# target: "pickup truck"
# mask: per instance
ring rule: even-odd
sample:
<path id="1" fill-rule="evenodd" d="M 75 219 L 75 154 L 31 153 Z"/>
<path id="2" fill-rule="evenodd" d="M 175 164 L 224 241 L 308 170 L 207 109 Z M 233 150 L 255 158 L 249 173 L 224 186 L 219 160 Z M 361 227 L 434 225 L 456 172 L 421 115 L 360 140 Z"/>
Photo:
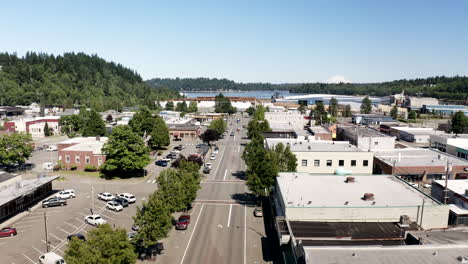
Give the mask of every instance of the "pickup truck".
<path id="1" fill-rule="evenodd" d="M 58 206 L 63 206 L 67 205 L 67 201 L 65 199 L 57 198 L 59 197 L 54 197 L 46 200 L 42 201 L 42 207 L 44 208 Z"/>

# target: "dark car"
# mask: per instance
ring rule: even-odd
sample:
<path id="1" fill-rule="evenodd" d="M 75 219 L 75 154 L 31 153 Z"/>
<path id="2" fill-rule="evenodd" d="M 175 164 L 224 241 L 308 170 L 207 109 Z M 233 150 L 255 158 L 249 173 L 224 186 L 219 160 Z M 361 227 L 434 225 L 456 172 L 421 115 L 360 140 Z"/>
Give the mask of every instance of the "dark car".
<path id="1" fill-rule="evenodd" d="M 179 145 L 175 147 L 174 146 L 174 150 L 179 150 L 180 151 L 184 149 L 186 147 L 183 145 Z"/>
<path id="2" fill-rule="evenodd" d="M 119 198 L 112 200 L 120 204 L 121 205 L 123 206 L 121 207 L 128 207 L 129 203 L 128 203 L 127 199 L 123 198 Z"/>
<path id="3" fill-rule="evenodd" d="M 211 169 L 209 167 L 205 166 L 203 170 L 203 173 L 208 174 L 210 173 Z"/>
<path id="4" fill-rule="evenodd" d="M 177 158 L 177 154 L 171 153 L 167 155 L 166 158 L 169 159 L 176 159 Z"/>
<path id="5" fill-rule="evenodd" d="M 17 235 L 17 231 L 16 228 L 8 227 L 6 227 L 0 230 L 0 237 L 8 237 L 15 236 Z"/>
<path id="6" fill-rule="evenodd" d="M 182 141 L 182 139 L 180 138 L 175 138 L 172 140 L 177 141 Z"/>
<path id="7" fill-rule="evenodd" d="M 42 207 L 44 208 L 58 206 L 63 206 L 67 205 L 67 201 L 64 199 L 59 198 L 55 197 L 54 197 L 46 200 L 42 201 Z"/>
<path id="8" fill-rule="evenodd" d="M 232 131 L 230 135 L 231 137 L 235 135 L 234 132 L 233 133 Z"/>
<path id="9" fill-rule="evenodd" d="M 190 215 L 181 215 L 177 221 L 176 222 L 176 229 L 179 230 L 185 230 L 187 229 L 190 222 Z"/>
<path id="10" fill-rule="evenodd" d="M 77 234 L 72 234 L 67 236 L 67 238 L 69 241 L 73 238 L 75 238 L 81 240 L 85 242 L 86 240 L 85 236 L 79 233 L 75 233 Z"/>
<path id="11" fill-rule="evenodd" d="M 169 166 L 168 165 L 168 161 L 164 160 L 159 160 L 154 163 L 158 166 L 165 167 Z"/>

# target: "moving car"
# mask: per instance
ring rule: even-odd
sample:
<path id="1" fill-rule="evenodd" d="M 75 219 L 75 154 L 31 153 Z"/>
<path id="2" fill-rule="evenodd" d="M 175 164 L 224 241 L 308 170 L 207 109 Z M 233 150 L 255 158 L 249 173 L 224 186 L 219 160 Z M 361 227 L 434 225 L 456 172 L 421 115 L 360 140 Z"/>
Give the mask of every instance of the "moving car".
<path id="1" fill-rule="evenodd" d="M 234 132 L 233 133 L 232 131 L 230 135 L 231 137 L 235 135 Z"/>
<path id="2" fill-rule="evenodd" d="M 209 174 L 211 170 L 209 167 L 205 166 L 203 170 L 204 175 L 205 174 Z"/>
<path id="3" fill-rule="evenodd" d="M 105 201 L 110 201 L 115 199 L 115 196 L 110 193 L 106 192 L 102 192 L 104 193 L 99 193 L 98 198 L 99 199 Z"/>
<path id="4" fill-rule="evenodd" d="M 92 215 L 89 215 L 85 217 L 85 222 L 91 225 L 95 226 L 99 225 L 107 223 L 105 222 L 107 221 L 103 219 L 100 215 L 96 214 Z"/>
<path id="5" fill-rule="evenodd" d="M 210 160 L 215 160 L 216 158 L 216 157 L 213 153 L 210 158 Z"/>
<path id="6" fill-rule="evenodd" d="M 174 146 L 174 150 L 179 150 L 180 151 L 184 149 L 186 147 L 183 145 L 179 145 L 175 147 Z"/>
<path id="7" fill-rule="evenodd" d="M 212 164 L 210 163 L 206 163 L 205 166 L 209 168 L 211 171 L 212 167 Z"/>
<path id="8" fill-rule="evenodd" d="M 136 202 L 136 198 L 133 194 L 127 193 L 120 193 L 122 194 L 118 194 L 118 195 L 119 198 L 123 198 L 127 200 L 130 203 L 134 203 Z"/>
<path id="9" fill-rule="evenodd" d="M 122 198 L 117 198 L 113 200 L 111 200 L 116 202 L 118 203 L 124 207 L 128 207 L 129 203 L 127 200 L 128 199 Z"/>
<path id="10" fill-rule="evenodd" d="M 42 264 L 66 264 L 65 260 L 59 255 L 53 252 L 47 252 L 39 257 L 39 262 Z"/>
<path id="11" fill-rule="evenodd" d="M 190 222 L 190 215 L 181 215 L 177 221 L 176 222 L 176 229 L 179 230 L 185 230 L 187 229 Z"/>
<path id="12" fill-rule="evenodd" d="M 15 236 L 17 235 L 17 231 L 16 228 L 8 227 L 6 227 L 0 230 L 0 237 L 10 237 Z"/>
<path id="13" fill-rule="evenodd" d="M 263 214 L 262 209 L 258 208 L 257 207 L 254 211 L 254 216 L 257 217 L 263 217 Z"/>
<path id="14" fill-rule="evenodd" d="M 75 191 L 71 189 L 66 189 L 68 190 L 63 190 L 61 191 L 57 194 L 54 196 L 62 199 L 67 199 L 74 198 L 76 197 L 75 192 Z"/>
<path id="15" fill-rule="evenodd" d="M 79 233 L 75 233 L 77 234 L 72 234 L 67 236 L 67 240 L 69 240 L 69 241 L 74 238 L 84 241 L 86 241 L 86 240 L 85 236 Z"/>
<path id="16" fill-rule="evenodd" d="M 238 126 L 237 131 L 240 131 L 242 129 L 239 127 Z"/>
<path id="17" fill-rule="evenodd" d="M 170 161 L 169 159 L 162 159 L 157 161 L 156 160 L 155 165 L 163 167 L 167 167 Z"/>
<path id="18" fill-rule="evenodd" d="M 42 202 L 42 207 L 44 208 L 58 206 L 62 206 L 67 205 L 67 201 L 64 199 L 56 197 L 52 197 L 52 198 L 47 199 L 43 201 Z"/>
<path id="19" fill-rule="evenodd" d="M 215 147 L 213 151 L 214 154 L 218 154 L 219 152 L 219 147 Z"/>
<path id="20" fill-rule="evenodd" d="M 106 208 L 110 210 L 117 211 L 115 212 L 121 211 L 123 210 L 123 206 L 117 202 L 115 201 L 109 201 L 108 203 L 107 201 Z"/>

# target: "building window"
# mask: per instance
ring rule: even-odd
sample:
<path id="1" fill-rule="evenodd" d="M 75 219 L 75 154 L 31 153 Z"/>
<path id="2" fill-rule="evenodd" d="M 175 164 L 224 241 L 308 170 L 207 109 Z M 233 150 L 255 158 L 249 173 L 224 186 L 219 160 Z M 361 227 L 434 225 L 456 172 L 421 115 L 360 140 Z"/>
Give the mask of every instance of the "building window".
<path id="1" fill-rule="evenodd" d="M 378 145 L 378 144 L 377 140 L 375 143 L 374 141 L 374 145 Z"/>
<path id="2" fill-rule="evenodd" d="M 90 164 L 90 157 L 89 156 L 85 156 L 85 162 L 86 164 Z"/>
<path id="3" fill-rule="evenodd" d="M 356 166 L 356 160 L 351 160 L 351 166 L 354 166 L 352 167 Z"/>
<path id="4" fill-rule="evenodd" d="M 344 160 L 339 160 L 339 166 L 344 166 Z"/>
<path id="5" fill-rule="evenodd" d="M 327 160 L 326 162 L 326 166 L 330 167 L 331 165 L 332 167 L 332 160 Z"/>
<path id="6" fill-rule="evenodd" d="M 79 164 L 80 162 L 80 156 L 75 156 L 75 163 Z"/>
<path id="7" fill-rule="evenodd" d="M 366 167 L 368 166 L 368 160 L 363 160 L 363 166 Z"/>
<path id="8" fill-rule="evenodd" d="M 314 160 L 314 165 L 315 167 L 319 167 L 320 165 L 320 160 Z"/>
<path id="9" fill-rule="evenodd" d="M 102 157 L 98 157 L 98 167 L 102 165 Z"/>
<path id="10" fill-rule="evenodd" d="M 302 165 L 303 167 L 307 166 L 307 160 L 302 160 Z"/>
<path id="11" fill-rule="evenodd" d="M 70 163 L 70 156 L 69 155 L 65 155 L 65 161 L 66 163 Z"/>

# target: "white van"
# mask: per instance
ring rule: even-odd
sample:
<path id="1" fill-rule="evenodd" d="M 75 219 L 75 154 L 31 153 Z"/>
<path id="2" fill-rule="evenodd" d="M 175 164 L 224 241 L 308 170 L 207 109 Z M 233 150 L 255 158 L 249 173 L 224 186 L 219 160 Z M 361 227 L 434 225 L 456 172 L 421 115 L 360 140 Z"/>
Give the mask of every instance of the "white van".
<path id="1" fill-rule="evenodd" d="M 59 255 L 53 252 L 49 252 L 44 254 L 39 257 L 39 262 L 42 264 L 66 264 L 65 260 Z"/>
<path id="2" fill-rule="evenodd" d="M 50 162 L 44 162 L 42 168 L 45 170 L 52 170 L 54 166 L 54 164 Z"/>
<path id="3" fill-rule="evenodd" d="M 47 149 L 47 151 L 57 151 L 57 146 L 55 145 L 50 145 Z"/>

